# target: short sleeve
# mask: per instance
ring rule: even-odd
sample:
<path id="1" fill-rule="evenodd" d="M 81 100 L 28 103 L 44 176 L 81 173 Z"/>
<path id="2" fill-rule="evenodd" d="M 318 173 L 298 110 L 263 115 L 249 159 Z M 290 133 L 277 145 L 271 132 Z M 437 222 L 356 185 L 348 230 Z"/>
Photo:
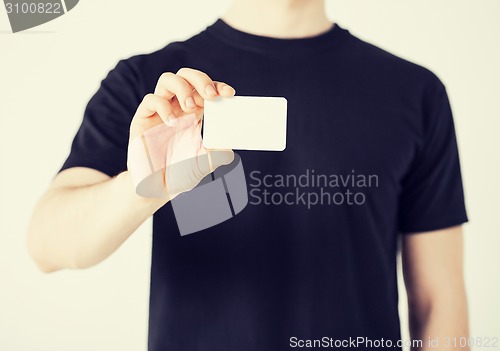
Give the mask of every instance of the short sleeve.
<path id="1" fill-rule="evenodd" d="M 140 101 L 141 95 L 138 89 L 138 76 L 128 60 L 122 60 L 112 69 L 101 83 L 98 90 L 87 104 L 82 122 L 72 143 L 70 153 L 59 172 L 72 167 L 89 167 L 100 171 L 110 176 L 114 176 L 126 170 L 127 149 L 130 123 Z"/>
<path id="2" fill-rule="evenodd" d="M 402 182 L 399 211 L 399 228 L 401 233 L 410 233 L 437 230 L 461 224 L 468 221 L 464 199 L 461 171 L 456 137 L 452 113 L 446 90 L 440 81 L 435 82 L 426 90 L 422 105 L 422 141 L 419 152 Z"/>

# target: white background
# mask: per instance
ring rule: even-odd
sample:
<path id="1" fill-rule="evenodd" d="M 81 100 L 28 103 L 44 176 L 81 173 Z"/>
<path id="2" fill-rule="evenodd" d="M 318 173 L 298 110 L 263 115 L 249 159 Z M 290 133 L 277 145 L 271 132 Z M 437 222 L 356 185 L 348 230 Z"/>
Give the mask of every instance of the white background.
<path id="1" fill-rule="evenodd" d="M 161 48 L 172 40 L 185 39 L 203 29 L 223 13 L 229 1 L 178 0 L 102 1 L 82 0 L 72 11 L 56 20 L 26 32 L 11 34 L 5 11 L 0 7 L 0 191 L 0 351 L 146 350 L 151 233 L 149 220 L 114 254 L 102 264 L 84 271 L 63 271 L 47 275 L 39 272 L 29 258 L 25 249 L 26 226 L 35 203 L 67 156 L 71 141 L 81 121 L 83 109 L 103 78 L 119 59 Z M 430 68 L 442 79 L 447 87 L 455 115 L 470 223 L 466 227 L 466 277 L 470 306 L 471 332 L 473 336 L 500 336 L 500 285 L 499 280 L 500 212 L 500 136 L 500 1 L 426 0 L 411 1 L 391 0 L 329 0 L 327 5 L 330 18 L 360 37 L 403 57 Z M 402 335 L 407 336 L 405 296 L 401 288 Z"/>

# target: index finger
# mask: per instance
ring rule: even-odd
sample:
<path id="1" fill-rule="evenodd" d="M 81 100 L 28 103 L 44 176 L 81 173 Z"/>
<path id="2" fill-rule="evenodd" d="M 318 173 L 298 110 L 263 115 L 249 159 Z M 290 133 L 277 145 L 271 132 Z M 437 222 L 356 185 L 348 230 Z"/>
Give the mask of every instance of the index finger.
<path id="1" fill-rule="evenodd" d="M 199 93 L 202 98 L 207 99 L 213 99 L 220 95 L 221 96 L 229 96 L 228 94 L 233 88 L 223 82 L 223 85 L 229 87 L 225 89 L 227 90 L 220 89 L 221 87 L 218 82 L 213 81 L 207 74 L 201 71 L 195 69 L 189 68 L 181 68 L 177 73 L 177 75 L 185 79 L 189 84 L 193 86 L 195 90 Z"/>

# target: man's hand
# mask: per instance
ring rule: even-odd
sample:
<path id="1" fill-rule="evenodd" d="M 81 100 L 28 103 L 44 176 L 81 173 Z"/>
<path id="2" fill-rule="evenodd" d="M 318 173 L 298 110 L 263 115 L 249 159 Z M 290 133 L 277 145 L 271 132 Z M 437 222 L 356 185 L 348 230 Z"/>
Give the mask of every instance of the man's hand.
<path id="1" fill-rule="evenodd" d="M 33 214 L 28 231 L 27 242 L 28 250 L 39 268 L 45 272 L 51 272 L 66 268 L 87 268 L 99 263 L 112 253 L 148 218 L 169 200 L 169 198 L 151 199 L 138 196 L 132 186 L 132 179 L 129 170 L 121 173 L 115 177 L 111 177 L 97 170 L 84 167 L 73 167 L 59 173 L 39 202 Z M 204 99 L 234 96 L 235 90 L 227 84 L 213 81 L 204 73 L 192 69 L 182 68 L 177 74 L 165 73 L 160 77 L 154 93 L 147 95 L 137 109 L 130 126 L 130 140 L 155 127 L 160 127 L 166 122 L 174 129 L 169 131 L 177 137 L 165 144 L 171 147 L 165 159 L 166 164 L 179 159 L 179 155 L 191 155 L 195 161 L 205 161 L 198 156 L 208 155 L 201 144 L 200 123 L 178 123 L 174 120 L 189 122 L 189 114 L 195 122 L 202 116 Z M 167 169 L 165 183 L 172 191 L 179 192 L 188 190 L 196 185 L 205 173 L 219 165 L 232 161 L 232 150 L 224 150 L 221 154 L 225 157 L 212 157 L 212 168 L 201 162 L 194 166 Z M 196 143 L 191 142 L 197 136 Z"/>
<path id="2" fill-rule="evenodd" d="M 219 97 L 229 97 L 234 96 L 236 90 L 226 83 L 212 81 L 208 75 L 200 71 L 189 68 L 181 68 L 176 74 L 169 72 L 163 73 L 158 80 L 154 93 L 146 95 L 137 110 L 131 123 L 130 134 L 131 139 L 149 129 L 162 123 L 171 124 L 169 123 L 179 117 L 195 113 L 198 118 L 202 117 L 204 104 L 204 99 L 209 100 Z"/>
<path id="3" fill-rule="evenodd" d="M 137 110 L 131 124 L 130 132 L 128 168 L 131 173 L 138 194 L 147 197 L 165 197 L 170 200 L 180 193 L 191 190 L 207 175 L 212 172 L 218 167 L 230 163 L 234 157 L 232 150 L 207 150 L 202 144 L 201 134 L 204 99 L 214 99 L 218 97 L 230 97 L 235 94 L 235 90 L 227 84 L 213 81 L 205 73 L 189 68 L 182 68 L 175 74 L 169 72 L 162 74 L 156 86 L 154 93 L 146 95 Z"/>

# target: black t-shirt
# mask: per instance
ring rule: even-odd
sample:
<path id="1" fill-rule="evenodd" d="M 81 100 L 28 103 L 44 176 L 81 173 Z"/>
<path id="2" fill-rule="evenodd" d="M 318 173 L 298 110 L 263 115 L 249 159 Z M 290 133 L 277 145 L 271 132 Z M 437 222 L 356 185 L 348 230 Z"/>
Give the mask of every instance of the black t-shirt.
<path id="1" fill-rule="evenodd" d="M 83 121 L 62 169 L 78 166 L 89 167 L 114 176 L 126 169 L 129 123 L 144 95 L 153 91 L 161 73 L 191 67 L 207 73 L 212 79 L 226 82 L 235 87 L 238 95 L 286 97 L 288 101 L 287 146 L 283 152 L 239 151 L 247 181 L 250 202 L 243 211 L 222 224 L 181 237 L 170 202 L 154 214 L 149 329 L 149 351 L 177 350 L 244 351 L 287 350 L 304 340 L 317 339 L 330 343 L 361 337 L 367 340 L 398 340 L 400 336 L 396 274 L 397 239 L 399 235 L 454 226 L 467 221 L 453 120 L 445 88 L 438 78 L 426 69 L 397 57 L 357 38 L 338 25 L 318 36 L 300 39 L 277 39 L 242 33 L 219 20 L 204 31 L 184 42 L 175 42 L 156 52 L 123 60 L 110 72 L 88 104 Z M 371 349 L 360 343 L 360 349 Z"/>

